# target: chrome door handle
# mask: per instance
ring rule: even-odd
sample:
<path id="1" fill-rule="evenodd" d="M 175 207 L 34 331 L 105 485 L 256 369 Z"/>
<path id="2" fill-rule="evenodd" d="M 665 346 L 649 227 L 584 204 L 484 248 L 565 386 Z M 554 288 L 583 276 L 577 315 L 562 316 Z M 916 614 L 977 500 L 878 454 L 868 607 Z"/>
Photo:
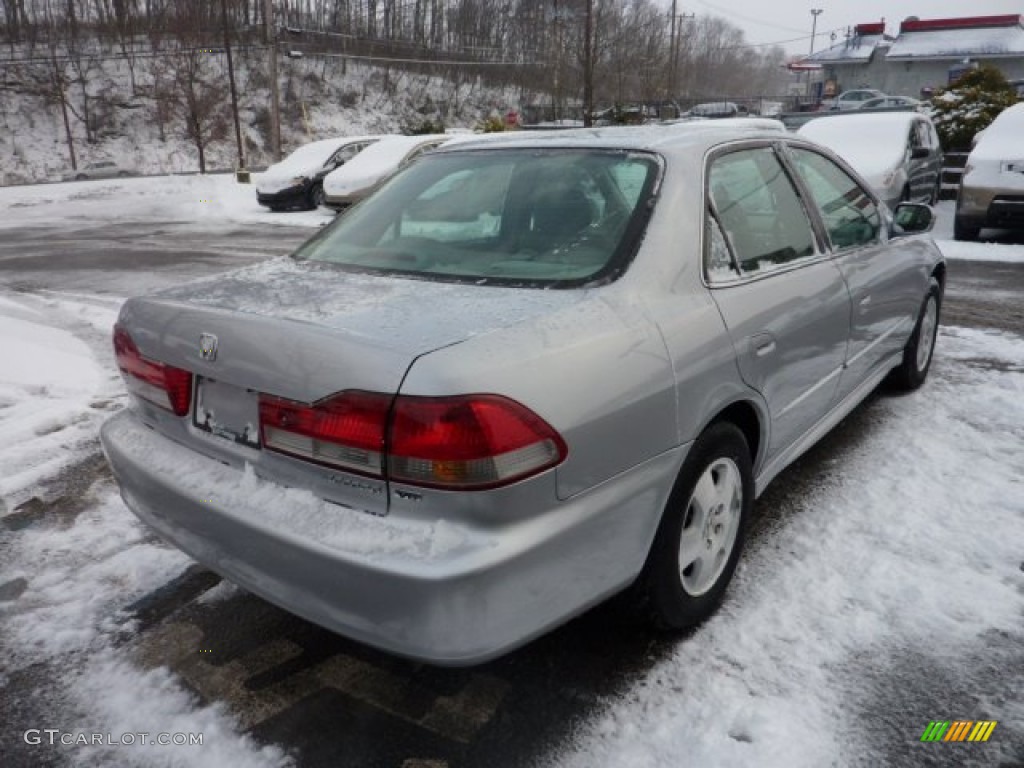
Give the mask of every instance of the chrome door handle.
<path id="1" fill-rule="evenodd" d="M 765 356 L 773 352 L 776 347 L 776 342 L 773 340 L 756 345 L 755 352 L 756 356 L 761 357 Z"/>

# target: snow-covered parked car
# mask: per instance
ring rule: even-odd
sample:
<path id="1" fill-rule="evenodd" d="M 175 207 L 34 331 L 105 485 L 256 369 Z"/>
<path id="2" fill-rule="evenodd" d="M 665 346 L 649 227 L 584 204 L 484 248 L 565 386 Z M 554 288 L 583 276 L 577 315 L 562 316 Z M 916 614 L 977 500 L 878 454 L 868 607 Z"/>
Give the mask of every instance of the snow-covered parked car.
<path id="1" fill-rule="evenodd" d="M 862 101 L 856 109 L 865 110 L 888 109 L 921 109 L 923 104 L 920 100 L 904 96 L 881 96 Z"/>
<path id="2" fill-rule="evenodd" d="M 136 171 L 128 166 L 112 161 L 100 161 L 87 164 L 80 168 L 65 173 L 62 178 L 64 181 L 80 180 L 106 179 L 120 177 L 126 177 L 136 175 Z"/>
<path id="3" fill-rule="evenodd" d="M 798 134 L 827 146 L 847 162 L 868 181 L 891 209 L 903 200 L 935 204 L 938 200 L 941 181 L 942 149 L 932 121 L 926 114 L 907 112 L 853 112 L 817 118 L 807 122 L 798 129 Z"/>
<path id="4" fill-rule="evenodd" d="M 293 208 L 313 209 L 323 204 L 323 180 L 326 175 L 349 162 L 365 149 L 379 140 L 381 136 L 367 135 L 368 136 L 339 137 L 311 142 L 298 148 L 280 162 L 271 166 L 256 178 L 257 201 L 262 205 L 274 210 Z"/>
<path id="5" fill-rule="evenodd" d="M 423 134 L 410 136 L 399 135 L 387 136 L 347 165 L 327 175 L 324 181 L 325 204 L 337 210 L 344 208 L 365 198 L 401 168 L 410 163 L 418 156 L 452 139 L 452 134 Z"/>
<path id="6" fill-rule="evenodd" d="M 954 223 L 954 237 L 958 240 L 976 240 L 984 226 L 1011 229 L 1024 229 L 1024 104 L 1017 104 L 1006 109 L 978 136 L 967 160 L 958 195 Z"/>
<path id="7" fill-rule="evenodd" d="M 822 110 L 840 111 L 853 110 L 861 108 L 862 104 L 869 100 L 887 96 L 884 93 L 875 89 L 855 89 L 844 91 L 834 98 L 822 100 L 821 106 Z"/>
<path id="8" fill-rule="evenodd" d="M 904 202 L 891 218 L 866 185 L 826 148 L 779 130 L 610 128 L 458 142 L 425 155 L 288 257 L 125 302 L 114 330 L 114 348 L 132 403 L 102 427 L 102 444 L 127 506 L 171 543 L 250 591 L 337 632 L 401 655 L 443 664 L 472 664 L 507 652 L 632 584 L 659 625 L 682 630 L 707 618 L 722 600 L 741 552 L 754 497 L 887 378 L 903 389 L 921 386 L 929 370 L 946 274 L 942 255 L 928 235 L 933 209 Z"/>
<path id="9" fill-rule="evenodd" d="M 749 114 L 748 107 L 727 101 L 721 101 L 719 102 L 710 102 L 697 104 L 683 114 L 682 117 L 701 118 L 730 118 L 744 116 Z"/>

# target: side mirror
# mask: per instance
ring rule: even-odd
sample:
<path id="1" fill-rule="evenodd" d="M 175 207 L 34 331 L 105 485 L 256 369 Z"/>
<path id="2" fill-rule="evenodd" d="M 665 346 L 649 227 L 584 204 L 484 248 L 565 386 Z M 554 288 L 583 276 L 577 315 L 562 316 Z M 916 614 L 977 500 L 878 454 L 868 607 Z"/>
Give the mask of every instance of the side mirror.
<path id="1" fill-rule="evenodd" d="M 929 206 L 917 203 L 901 202 L 896 206 L 893 217 L 893 235 L 897 236 L 928 233 L 933 228 L 935 220 L 934 210 Z"/>
<path id="2" fill-rule="evenodd" d="M 930 153 L 928 148 L 919 146 L 917 147 L 913 147 L 911 151 L 911 159 L 924 159 L 928 157 Z"/>

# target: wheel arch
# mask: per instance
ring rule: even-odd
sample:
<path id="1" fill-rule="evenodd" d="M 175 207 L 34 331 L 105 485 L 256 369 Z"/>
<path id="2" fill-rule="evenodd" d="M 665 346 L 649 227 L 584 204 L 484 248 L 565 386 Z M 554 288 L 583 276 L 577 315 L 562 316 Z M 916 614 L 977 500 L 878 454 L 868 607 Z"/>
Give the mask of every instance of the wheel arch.
<path id="1" fill-rule="evenodd" d="M 945 262 L 939 262 L 933 269 L 930 276 L 938 280 L 940 287 L 940 291 L 944 292 L 946 281 L 946 266 Z"/>
<path id="2" fill-rule="evenodd" d="M 701 433 L 716 423 L 724 422 L 731 423 L 741 431 L 749 447 L 751 462 L 756 476 L 763 446 L 767 445 L 767 417 L 762 408 L 753 401 L 744 399 L 735 401 L 724 406 L 702 428 Z"/>

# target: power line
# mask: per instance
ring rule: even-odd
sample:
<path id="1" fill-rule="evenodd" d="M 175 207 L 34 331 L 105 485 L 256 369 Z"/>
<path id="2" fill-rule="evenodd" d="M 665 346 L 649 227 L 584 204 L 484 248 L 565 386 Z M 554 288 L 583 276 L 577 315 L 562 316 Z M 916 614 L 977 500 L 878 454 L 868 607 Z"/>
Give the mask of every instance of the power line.
<path id="1" fill-rule="evenodd" d="M 790 32 L 795 32 L 800 33 L 802 30 L 781 25 L 737 13 L 732 9 L 716 5 L 705 0 L 695 0 L 698 4 L 727 15 L 730 18 L 737 18 L 749 22 Z"/>

